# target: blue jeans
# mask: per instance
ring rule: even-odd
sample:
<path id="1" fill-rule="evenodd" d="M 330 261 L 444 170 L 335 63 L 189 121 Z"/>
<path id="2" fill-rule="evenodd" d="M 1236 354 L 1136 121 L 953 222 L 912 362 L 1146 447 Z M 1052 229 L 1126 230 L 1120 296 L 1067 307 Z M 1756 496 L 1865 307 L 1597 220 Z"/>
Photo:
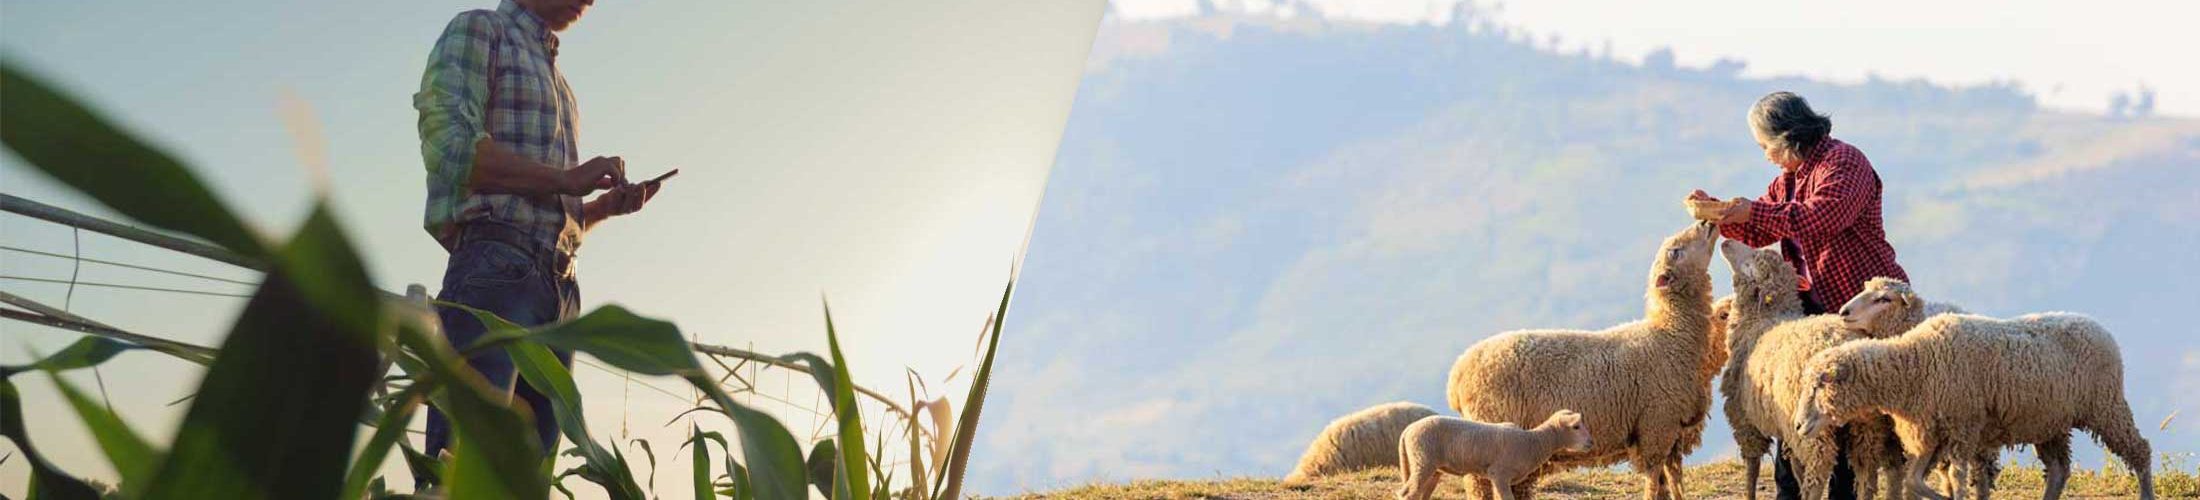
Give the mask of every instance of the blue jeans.
<path id="1" fill-rule="evenodd" d="M 506 227 L 489 224 L 473 224 L 464 229 L 457 247 L 451 252 L 438 299 L 487 310 L 517 324 L 532 327 L 574 318 L 578 314 L 579 290 L 567 266 L 571 261 L 528 241 Z M 491 349 L 467 358 L 467 363 L 490 383 L 527 404 L 532 411 L 537 434 L 546 457 L 555 455 L 560 436 L 551 401 L 521 380 L 509 355 L 503 349 Z M 445 336 L 455 349 L 463 349 L 486 333 L 486 327 L 470 313 L 453 308 L 437 308 Z M 425 453 L 434 458 L 449 445 L 451 426 L 443 412 L 431 406 L 428 413 Z M 571 368 L 572 352 L 553 348 L 560 362 Z"/>

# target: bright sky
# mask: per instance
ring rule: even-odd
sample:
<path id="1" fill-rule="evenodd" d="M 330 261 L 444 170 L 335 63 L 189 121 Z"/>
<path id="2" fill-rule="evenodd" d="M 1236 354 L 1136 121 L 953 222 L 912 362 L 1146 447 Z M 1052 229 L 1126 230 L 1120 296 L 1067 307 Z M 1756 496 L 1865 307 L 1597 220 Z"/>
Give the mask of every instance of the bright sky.
<path id="1" fill-rule="evenodd" d="M 1802 75 L 1838 81 L 1859 81 L 1873 74 L 1886 79 L 1924 78 L 1939 83 L 1977 84 L 1999 80 L 2018 80 L 2049 107 L 2102 112 L 2116 92 L 2136 92 L 2142 84 L 2156 91 L 2156 113 L 2200 117 L 2200 67 L 2189 63 L 2200 40 L 2189 21 L 2200 18 L 2200 2 L 2148 0 L 2055 1 L 2051 0 L 1860 0 L 1834 3 L 1733 0 L 1622 1 L 1618 0 L 1541 0 L 1512 2 L 1472 1 L 1484 11 L 1494 11 L 1504 24 L 1533 33 L 1539 43 L 1556 33 L 1567 51 L 1587 47 L 1600 50 L 1607 39 L 1619 57 L 1636 60 L 1657 47 L 1671 47 L 1682 65 L 1701 66 L 1726 56 L 1747 61 L 1749 75 Z M 1211 0 L 1221 8 L 1260 12 L 1317 10 L 1330 17 L 1387 22 L 1448 22 L 1455 0 L 1306 0 L 1297 6 L 1260 1 Z M 1199 0 L 1116 0 L 1114 7 L 1120 16 L 1130 19 L 1186 15 L 1197 11 Z"/>
<path id="2" fill-rule="evenodd" d="M 580 98 L 582 156 L 623 155 L 637 176 L 683 169 L 647 211 L 603 225 L 587 237 L 580 272 L 586 308 L 612 301 L 677 323 L 700 340 L 776 353 L 825 349 L 819 296 L 829 296 L 858 382 L 901 394 L 905 365 L 937 381 L 969 360 L 978 329 L 995 305 L 1038 202 L 1102 8 L 1100 1 L 959 0 L 951 2 L 601 2 L 563 38 L 559 63 Z M 467 8 L 494 8 L 494 0 L 411 2 L 289 2 L 215 0 L 203 2 L 9 2 L 0 54 L 66 88 L 197 167 L 202 177 L 263 228 L 286 233 L 303 215 L 311 189 L 277 109 L 287 93 L 307 104 L 325 134 L 336 203 L 379 282 L 392 291 L 414 282 L 438 289 L 445 255 L 419 226 L 424 179 L 410 101 L 430 45 L 452 15 Z M 0 280 L 0 289 L 56 304 L 118 326 L 205 344 L 216 344 L 242 300 L 83 288 Z M 184 408 L 164 405 L 189 393 L 199 372 L 159 355 L 128 354 L 101 371 L 70 376 L 82 388 L 104 383 L 122 414 L 144 433 L 165 440 Z M 597 370 L 576 368 L 598 438 L 648 437 L 663 454 L 684 438 L 686 425 L 659 427 L 688 404 Z M 99 478 L 113 475 L 42 376 L 21 376 L 32 435 L 67 469 Z M 0 157 L 0 191 L 99 215 L 98 207 L 32 172 L 10 154 Z M 83 250 L 90 257 L 250 278 L 248 274 L 96 236 L 85 236 Z M 0 237 L 7 245 L 68 254 L 73 248 L 68 230 L 15 216 L 0 216 Z M 76 336 L 10 322 L 0 323 L 0 363 L 23 363 L 30 349 L 52 353 Z M 83 280 L 243 292 L 241 288 L 86 266 Z M 66 279 L 72 270 L 63 260 L 0 251 L 0 274 Z M 29 472 L 20 457 L 0 466 L 0 493 L 20 498 Z M 684 462 L 660 455 L 663 470 L 685 470 Z M 666 498 L 686 498 L 683 488 L 663 487 Z M 806 419 L 795 419 L 796 435 L 809 436 Z M 674 380 L 652 382 L 685 395 Z"/>

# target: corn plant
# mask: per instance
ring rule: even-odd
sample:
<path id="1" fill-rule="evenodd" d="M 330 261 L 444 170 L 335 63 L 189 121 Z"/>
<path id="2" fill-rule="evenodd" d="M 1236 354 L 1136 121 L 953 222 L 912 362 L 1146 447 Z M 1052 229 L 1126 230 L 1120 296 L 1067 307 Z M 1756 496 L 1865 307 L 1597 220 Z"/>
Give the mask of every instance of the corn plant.
<path id="1" fill-rule="evenodd" d="M 437 482 L 444 498 L 546 498 L 563 477 L 580 477 L 620 500 L 649 498 L 653 493 L 637 484 L 621 448 L 598 443 L 582 418 L 583 398 L 552 348 L 584 353 L 634 374 L 679 377 L 706 395 L 709 410 L 733 423 L 740 461 L 725 435 L 695 425 L 680 450 L 693 453 L 692 489 L 697 498 L 807 499 L 811 477 L 800 444 L 778 419 L 734 400 L 707 375 L 676 325 L 608 305 L 559 324 L 527 329 L 481 310 L 454 304 L 488 325 L 491 333 L 468 347 L 448 344 L 424 295 L 394 300 L 374 287 L 351 241 L 324 200 L 317 200 L 304 225 L 280 241 L 253 230 L 176 159 L 116 128 L 98 114 L 5 61 L 0 61 L 0 142 L 37 170 L 142 224 L 200 238 L 254 262 L 266 273 L 215 354 L 170 447 L 159 449 L 117 416 L 58 376 L 49 376 L 120 476 L 116 492 L 69 474 L 44 459 L 26 432 L 13 375 L 35 371 L 51 374 L 98 365 L 128 351 L 144 349 L 203 364 L 205 356 L 91 336 L 25 366 L 0 366 L 0 435 L 13 442 L 31 468 L 30 499 L 126 498 L 351 499 L 389 496 L 386 479 L 374 476 L 394 447 L 415 476 Z M 890 473 L 868 445 L 852 382 L 827 308 L 829 358 L 800 352 L 782 360 L 802 364 L 831 399 L 838 436 L 812 449 L 827 454 L 831 498 L 862 500 L 892 496 Z M 1012 284 L 1012 279 L 988 322 L 985 354 L 944 455 L 936 445 L 930 475 L 918 452 L 922 403 L 907 413 L 911 474 L 903 498 L 958 498 Z M 496 348 L 511 356 L 523 379 L 551 399 L 554 415 L 532 415 L 525 405 L 515 405 L 464 364 L 465 355 Z M 422 404 L 434 404 L 450 416 L 456 436 L 448 463 L 413 450 L 402 431 Z M 553 476 L 530 423 L 539 418 L 554 418 L 582 465 Z M 931 402 L 935 442 L 944 443 L 946 400 Z M 724 456 L 722 474 L 711 474 L 713 442 Z M 361 427 L 373 428 L 359 454 L 352 454 Z"/>

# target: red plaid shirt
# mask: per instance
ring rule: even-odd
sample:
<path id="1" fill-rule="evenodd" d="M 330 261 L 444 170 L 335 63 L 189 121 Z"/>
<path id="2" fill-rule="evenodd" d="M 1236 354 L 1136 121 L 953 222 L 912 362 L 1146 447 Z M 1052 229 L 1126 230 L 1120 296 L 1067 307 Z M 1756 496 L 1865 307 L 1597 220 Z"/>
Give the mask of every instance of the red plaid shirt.
<path id="1" fill-rule="evenodd" d="M 1747 222 L 1719 226 L 1722 236 L 1760 247 L 1779 242 L 1785 257 L 1795 266 L 1800 276 L 1800 289 L 1808 292 L 1813 300 L 1829 310 L 1844 305 L 1872 277 L 1908 278 L 1885 234 L 1882 212 L 1882 182 L 1863 153 L 1855 147 L 1828 136 L 1804 155 L 1803 165 L 1774 179 L 1763 196 L 1756 199 Z"/>

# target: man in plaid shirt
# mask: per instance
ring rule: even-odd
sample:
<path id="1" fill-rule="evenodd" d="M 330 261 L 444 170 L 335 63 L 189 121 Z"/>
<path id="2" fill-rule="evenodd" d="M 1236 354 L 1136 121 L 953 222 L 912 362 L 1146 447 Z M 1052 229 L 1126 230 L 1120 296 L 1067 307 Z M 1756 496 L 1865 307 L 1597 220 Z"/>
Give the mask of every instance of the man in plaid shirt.
<path id="1" fill-rule="evenodd" d="M 1769 161 L 1783 169 L 1757 200 L 1740 199 L 1725 213 L 1718 226 L 1723 236 L 1754 246 L 1781 245 L 1782 253 L 1799 272 L 1799 292 L 1807 314 L 1825 314 L 1827 306 L 1845 304 L 1874 276 L 1909 280 L 1886 236 L 1881 210 L 1883 183 L 1861 150 L 1830 136 L 1831 119 L 1813 111 L 1802 97 L 1788 92 L 1775 92 L 1760 99 L 1748 116 L 1754 136 Z M 1854 499 L 1854 472 L 1847 466 L 1846 449 L 1840 450 L 1827 493 L 1837 500 Z M 1783 447 L 1774 468 L 1780 499 L 1798 498 L 1798 487 Z M 1689 199 L 1715 199 L 1699 189 Z"/>
<path id="2" fill-rule="evenodd" d="M 638 212 L 662 185 L 657 183 L 628 184 L 620 157 L 596 157 L 582 163 L 577 153 L 577 111 L 572 91 L 557 68 L 558 32 L 577 21 L 594 0 L 503 0 L 496 9 L 461 12 L 446 27 L 430 53 L 419 92 L 413 96 L 427 178 L 424 228 L 450 253 L 439 299 L 488 310 L 521 325 L 532 326 L 570 319 L 578 312 L 579 295 L 573 261 L 585 230 L 608 218 Z M 517 378 L 510 358 L 498 349 L 468 358 L 468 363 L 491 383 L 510 391 L 531 406 L 544 454 L 555 453 L 560 435 L 549 400 Z M 464 347 L 482 336 L 486 328 L 468 313 L 447 308 L 438 311 L 450 344 Z M 450 424 L 441 411 L 430 407 L 425 450 L 434 457 L 450 443 Z M 559 360 L 570 366 L 571 352 L 558 351 Z M 599 191 L 604 193 L 584 203 L 582 197 Z"/>

